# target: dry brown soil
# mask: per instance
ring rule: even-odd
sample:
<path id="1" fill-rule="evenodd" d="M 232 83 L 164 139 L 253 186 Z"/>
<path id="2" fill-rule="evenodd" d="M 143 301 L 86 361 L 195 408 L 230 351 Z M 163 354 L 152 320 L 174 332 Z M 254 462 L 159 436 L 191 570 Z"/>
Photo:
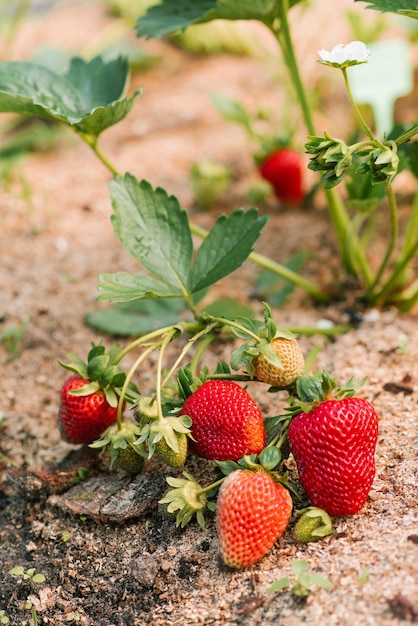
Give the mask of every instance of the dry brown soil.
<path id="1" fill-rule="evenodd" d="M 418 311 L 402 315 L 393 310 L 367 312 L 349 332 L 328 342 L 317 335 L 300 337 L 305 355 L 317 348 L 314 369 L 325 367 L 342 383 L 351 376 L 368 379 L 359 394 L 373 403 L 380 417 L 376 478 L 366 506 L 358 515 L 335 520 L 335 534 L 318 543 L 299 545 L 291 539 L 291 527 L 262 561 L 242 571 L 230 571 L 220 563 L 214 520 L 209 516 L 204 530 L 193 524 L 181 531 L 157 505 L 170 470 L 153 460 L 136 480 L 109 473 L 91 452 L 62 442 L 56 424 L 59 389 L 66 375 L 56 362 L 70 351 L 84 357 L 91 343 L 100 341 L 101 335 L 84 324 L 84 315 L 99 306 L 95 300 L 98 273 L 119 270 L 136 271 L 136 264 L 119 245 L 110 225 L 109 173 L 79 139 L 64 130 L 50 150 L 38 151 L 19 162 L 0 190 L 0 331 L 24 323 L 25 331 L 17 358 L 11 359 L 5 343 L 0 344 L 0 413 L 5 419 L 0 431 L 0 607 L 14 624 L 33 623 L 25 603 L 29 598 L 36 608 L 39 624 L 77 623 L 92 626 L 144 625 L 280 625 L 391 626 L 418 621 L 418 513 L 417 509 Z M 144 84 L 144 92 L 127 120 L 104 134 L 100 145 L 121 171 L 129 171 L 176 195 L 198 224 L 208 229 L 217 215 L 248 204 L 244 194 L 255 177 L 248 140 L 240 129 L 219 119 L 207 97 L 215 90 L 241 100 L 249 109 L 265 103 L 279 121 L 287 88 L 279 81 L 284 71 L 253 58 L 225 55 L 206 57 L 187 54 L 162 41 L 140 43 L 147 52 L 161 56 L 160 64 L 133 77 L 130 91 Z M 272 199 L 259 210 L 271 218 L 255 248 L 281 263 L 303 247 L 310 253 L 305 275 L 331 283 L 339 271 L 338 254 L 321 195 L 310 206 L 292 210 L 279 206 Z M 320 128 L 339 135 L 350 119 L 343 90 L 336 77 L 313 62 L 318 48 L 350 39 L 344 10 L 365 11 L 350 1 L 332 2 L 320 0 L 308 11 L 295 14 L 298 50 L 309 87 L 321 84 L 323 99 L 315 114 Z M 97 43 L 113 22 L 99 2 L 66 1 L 39 18 L 28 20 L 17 33 L 7 58 L 26 59 L 46 44 L 76 54 Z M 203 213 L 194 206 L 187 176 L 192 161 L 211 157 L 234 170 L 234 189 L 211 212 Z M 349 321 L 343 305 L 320 308 L 298 290 L 283 308 L 274 311 L 277 323 L 314 326 L 322 318 L 337 323 Z M 332 591 L 316 588 L 304 602 L 286 590 L 271 595 L 266 590 L 278 577 L 291 576 L 293 559 L 303 559 L 335 585 Z M 258 267 L 248 263 L 230 278 L 222 281 L 211 295 L 230 295 L 251 303 L 260 315 L 262 303 L 250 300 Z M 254 383 L 249 388 L 267 416 L 281 411 L 285 397 L 268 394 Z M 19 564 L 45 575 L 42 585 L 11 577 L 8 571 Z M 92 467 L 88 479 L 77 487 L 84 496 L 76 496 L 69 483 L 79 465 Z M 210 467 L 191 458 L 186 467 L 204 481 L 210 480 Z M 144 392 L 151 391 L 155 364 L 152 360 L 137 381 Z M 232 353 L 233 343 L 216 346 L 208 357 L 209 364 Z M 404 119 L 416 115 L 416 102 L 408 98 L 401 109 Z M 410 181 L 401 177 L 398 192 L 408 197 Z M 382 237 L 371 250 L 377 261 L 385 243 Z M 379 230 L 385 235 L 385 213 Z M 109 346 L 114 338 L 102 338 Z"/>

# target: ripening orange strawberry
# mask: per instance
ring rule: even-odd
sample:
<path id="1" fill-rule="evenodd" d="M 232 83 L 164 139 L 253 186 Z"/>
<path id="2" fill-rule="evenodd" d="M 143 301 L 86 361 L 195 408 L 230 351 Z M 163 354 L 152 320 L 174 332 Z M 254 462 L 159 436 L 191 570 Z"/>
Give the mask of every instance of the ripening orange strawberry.
<path id="1" fill-rule="evenodd" d="M 293 383 L 304 370 L 304 357 L 298 342 L 295 338 L 290 339 L 283 337 L 276 337 L 270 342 L 269 346 L 279 358 L 281 362 L 281 367 L 270 361 L 266 355 L 261 352 L 253 361 L 255 377 L 259 380 L 275 387 L 285 387 Z"/>
<path id="2" fill-rule="evenodd" d="M 216 522 L 222 560 L 230 567 L 241 568 L 255 563 L 265 555 L 287 528 L 292 512 L 292 501 L 289 491 L 282 485 L 274 480 L 269 472 L 238 469 L 228 475 L 221 486 L 219 491 L 216 508 Z"/>

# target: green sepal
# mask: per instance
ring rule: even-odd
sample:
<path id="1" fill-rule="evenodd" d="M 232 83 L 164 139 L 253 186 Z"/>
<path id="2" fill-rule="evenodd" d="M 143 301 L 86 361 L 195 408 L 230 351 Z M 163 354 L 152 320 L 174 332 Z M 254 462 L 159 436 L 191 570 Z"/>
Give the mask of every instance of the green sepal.
<path id="1" fill-rule="evenodd" d="M 96 449 L 100 449 L 102 454 L 107 451 L 110 455 L 110 469 L 114 466 L 121 452 L 126 450 L 129 447 L 137 454 L 145 459 L 147 455 L 144 445 L 138 442 L 138 438 L 140 430 L 137 423 L 128 421 L 123 421 L 121 425 L 114 423 L 102 434 L 100 438 L 90 444 L 89 447 Z M 137 472 L 141 466 L 139 462 Z"/>
<path id="2" fill-rule="evenodd" d="M 294 540 L 301 543 L 305 543 L 317 541 L 329 535 L 333 534 L 332 518 L 322 509 L 315 507 L 308 507 L 298 511 L 296 513 L 299 518 L 293 530 L 293 536 Z"/>
<path id="3" fill-rule="evenodd" d="M 335 378 L 325 370 L 314 372 L 310 375 L 303 375 L 299 376 L 296 382 L 296 396 L 289 399 L 289 405 L 287 409 L 290 413 L 295 414 L 299 412 L 309 412 L 316 406 L 322 402 L 332 399 L 342 399 L 354 396 L 358 388 L 364 385 L 366 378 L 359 380 L 352 376 L 344 385 L 337 385 Z"/>
<path id="4" fill-rule="evenodd" d="M 87 383 L 78 389 L 73 389 L 69 391 L 69 395 L 80 396 L 87 396 L 92 394 L 100 390 L 100 385 L 95 381 Z"/>
<path id="5" fill-rule="evenodd" d="M 87 361 L 83 360 L 72 353 L 68 353 L 69 363 L 65 363 L 58 361 L 61 366 L 66 369 L 89 381 L 86 385 L 76 390 L 71 390 L 69 394 L 82 396 L 89 395 L 100 390 L 104 392 L 107 400 L 112 407 L 117 407 L 119 396 L 126 379 L 126 374 L 120 370 L 117 364 L 121 351 L 120 346 L 116 343 L 107 350 L 102 344 L 93 345 L 87 356 Z M 130 381 L 126 389 L 125 400 L 130 403 L 137 402 L 140 395 L 134 382 Z"/>
<path id="6" fill-rule="evenodd" d="M 181 473 L 184 478 L 167 477 L 167 482 L 170 487 L 164 497 L 159 502 L 159 504 L 167 504 L 167 511 L 174 514 L 177 510 L 176 521 L 176 526 L 182 528 L 196 515 L 197 523 L 204 528 L 204 520 L 203 513 L 207 505 L 207 497 L 201 486 L 197 482 L 192 475 L 186 472 Z"/>
<path id="7" fill-rule="evenodd" d="M 263 468 L 268 471 L 272 471 L 278 467 L 280 463 L 282 458 L 281 451 L 277 447 L 274 446 L 265 448 L 260 454 L 259 457 L 259 461 Z"/>
<path id="8" fill-rule="evenodd" d="M 87 369 L 87 364 L 81 359 L 70 353 L 66 355 L 71 359 L 70 363 L 64 363 L 59 360 L 58 362 L 61 367 L 76 374 L 82 378 L 86 379 L 88 378 Z"/>
<path id="9" fill-rule="evenodd" d="M 99 380 L 106 370 L 109 365 L 109 357 L 104 354 L 95 356 L 88 360 L 87 369 L 88 378 L 91 380 Z"/>

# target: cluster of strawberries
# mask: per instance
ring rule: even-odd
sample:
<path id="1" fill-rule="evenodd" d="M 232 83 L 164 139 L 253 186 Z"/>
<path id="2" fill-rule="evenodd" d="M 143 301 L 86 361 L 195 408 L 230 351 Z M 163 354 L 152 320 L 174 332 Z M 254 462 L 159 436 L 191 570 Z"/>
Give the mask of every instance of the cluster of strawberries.
<path id="1" fill-rule="evenodd" d="M 87 366 L 79 360 L 69 368 L 74 372 L 62 387 L 59 423 L 63 437 L 69 442 L 90 444 L 94 447 L 110 450 L 112 462 L 133 473 L 141 470 L 145 457 L 157 452 L 171 467 L 182 468 L 189 454 L 213 460 L 217 474 L 215 482 L 203 488 L 185 471 L 182 478 L 167 478 L 170 488 L 162 501 L 172 513 L 177 512 L 177 524 L 183 526 L 195 515 L 202 526 L 205 508 L 215 511 L 221 556 L 228 566 L 239 568 L 253 564 L 266 554 L 287 528 L 292 517 L 293 499 L 286 474 L 281 473 L 285 456 L 281 451 L 287 447 L 296 462 L 300 482 L 313 506 L 301 511 L 293 533 L 300 541 L 317 540 L 332 531 L 330 517 L 356 514 L 365 503 L 375 475 L 374 459 L 378 430 L 378 418 L 372 404 L 354 395 L 358 384 L 352 379 L 338 389 L 335 381 L 326 371 L 305 376 L 303 355 L 296 339 L 279 336 L 269 342 L 268 349 L 251 358 L 252 379 L 265 383 L 272 389 L 288 389 L 289 397 L 285 415 L 264 419 L 260 408 L 243 386 L 221 374 L 188 386 L 183 383 L 183 402 L 169 417 L 158 416 L 149 401 L 136 400 L 135 422 L 119 421 L 122 407 L 116 408 L 117 384 L 108 386 L 111 379 L 96 349 Z M 112 363 L 106 362 L 112 369 L 114 383 L 123 384 L 125 380 Z"/>

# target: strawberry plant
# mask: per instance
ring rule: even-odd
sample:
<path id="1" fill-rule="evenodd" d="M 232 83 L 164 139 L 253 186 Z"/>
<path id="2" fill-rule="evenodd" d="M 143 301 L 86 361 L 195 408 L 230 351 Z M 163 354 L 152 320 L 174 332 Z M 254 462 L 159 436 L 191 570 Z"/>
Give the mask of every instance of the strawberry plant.
<path id="1" fill-rule="evenodd" d="M 418 301 L 418 284 L 409 277 L 408 269 L 418 250 L 416 231 L 418 209 L 415 201 L 411 210 L 404 240 L 399 241 L 399 218 L 396 198 L 392 181 L 406 164 L 398 157 L 401 152 L 412 153 L 407 145 L 416 135 L 418 129 L 416 123 L 393 136 L 389 127 L 384 138 L 377 137 L 364 119 L 352 95 L 347 68 L 367 62 L 368 50 L 360 41 L 344 46 L 340 43 L 331 51 L 321 50 L 319 62 L 341 70 L 349 99 L 357 117 L 359 131 L 365 138 L 348 145 L 343 139 L 330 137 L 326 132 L 321 136 L 316 131 L 308 98 L 301 77 L 293 43 L 288 14 L 298 1 L 261 1 L 244 6 L 236 0 L 203 2 L 186 1 L 179 7 L 175 0 L 164 0 L 157 5 L 151 6 L 138 23 L 138 36 L 159 38 L 197 23 L 206 23 L 216 19 L 233 20 L 257 20 L 275 36 L 292 80 L 308 135 L 306 150 L 311 157 L 309 168 L 320 174 L 332 225 L 340 248 L 342 265 L 346 276 L 354 277 L 358 283 L 358 304 L 369 306 L 393 304 L 404 310 L 410 309 Z M 370 246 L 369 240 L 363 236 L 367 225 L 371 225 L 376 205 L 382 206 L 380 184 L 390 210 L 388 220 L 390 231 L 386 251 L 378 267 L 374 268 L 367 253 Z M 369 211 L 363 214 L 350 211 L 334 188 L 347 177 L 354 176 L 357 184 L 365 188 L 359 181 L 358 174 L 371 182 L 370 196 L 360 198 L 371 201 Z M 417 17 L 415 4 L 408 0 L 399 7 L 389 0 L 375 0 L 370 7 L 385 12 L 394 12 L 413 18 Z M 251 119 L 243 108 L 230 103 L 221 102 L 220 107 L 224 115 L 239 122 L 251 133 Z M 276 172 L 266 174 L 277 186 L 278 196 L 283 191 Z M 416 176 L 416 168 L 413 164 L 413 157 L 409 156 L 409 167 Z M 360 199 L 354 188 L 354 197 Z M 341 289 L 345 283 L 343 277 Z"/>
<path id="2" fill-rule="evenodd" d="M 220 217 L 207 232 L 192 224 L 176 198 L 129 173 L 120 173 L 98 146 L 101 133 L 127 116 L 141 92 L 124 97 L 129 65 L 122 57 L 108 63 L 98 56 L 88 62 L 76 57 L 62 75 L 34 63 L 10 61 L 0 64 L 0 111 L 32 115 L 63 123 L 84 140 L 113 175 L 109 187 L 112 209 L 111 222 L 117 239 L 140 267 L 135 275 L 122 270 L 99 274 L 98 299 L 120 305 L 146 304 L 151 315 L 163 311 L 166 323 L 147 329 L 123 347 L 92 346 L 85 361 L 73 355 L 63 367 L 72 373 L 62 388 L 58 423 L 65 440 L 75 443 L 86 443 L 110 458 L 110 466 L 136 475 L 148 460 L 156 454 L 163 463 L 178 470 L 186 465 L 189 454 L 213 460 L 214 481 L 202 487 L 188 471 L 167 479 L 168 489 L 161 501 L 176 518 L 176 525 L 184 527 L 194 516 L 202 527 L 206 511 L 215 511 L 221 556 L 227 565 L 240 569 L 261 559 L 287 529 L 298 493 L 290 479 L 285 461 L 292 451 L 301 483 L 315 511 L 303 511 L 299 521 L 300 541 L 312 540 L 331 534 L 329 516 L 354 515 L 364 506 L 373 481 L 378 419 L 373 406 L 354 395 L 359 384 L 353 380 L 339 388 L 327 372 L 305 375 L 305 360 L 293 329 L 277 328 L 269 304 L 265 302 L 263 321 L 235 311 L 231 316 L 202 303 L 210 287 L 239 268 L 248 259 L 296 284 L 324 304 L 330 301 L 329 290 L 304 279 L 299 273 L 252 251 L 267 219 L 254 208 L 238 209 Z M 149 9 L 138 25 L 139 36 L 162 37 L 200 21 L 256 19 L 273 33 L 281 47 L 295 85 L 309 137 L 306 149 L 311 156 L 311 169 L 320 173 L 346 273 L 358 278 L 364 288 L 360 299 L 369 304 L 396 302 L 403 307 L 412 306 L 418 298 L 418 286 L 406 284 L 406 268 L 418 249 L 416 237 L 417 207 L 412 211 L 405 245 L 394 265 L 393 256 L 397 241 L 397 208 L 392 183 L 399 170 L 398 148 L 415 135 L 416 126 L 389 140 L 375 138 L 351 96 L 346 68 L 368 61 L 364 43 L 320 52 L 322 63 L 340 69 L 366 139 L 350 145 L 339 139 L 316 134 L 295 57 L 288 21 L 288 10 L 299 2 L 260 0 L 254 3 L 210 0 L 165 0 Z M 350 216 L 335 189 L 354 165 L 358 164 L 355 174 L 383 187 L 388 201 L 392 229 L 387 251 L 376 274 L 372 273 L 357 225 L 360 220 Z M 255 383 L 288 394 L 288 404 L 283 414 L 265 417 L 245 386 Z M 292 190 L 283 188 L 282 172 L 264 173 L 280 197 L 300 200 L 302 192 L 300 162 L 295 178 L 287 168 L 285 182 L 292 180 Z M 237 344 L 226 361 L 219 361 L 211 372 L 204 361 L 205 350 L 215 341 L 227 344 L 233 338 Z M 156 364 L 153 389 L 146 396 L 135 383 L 151 356 Z M 302 566 L 297 594 L 305 596 L 310 580 Z M 126 355 L 136 358 L 126 373 L 121 369 Z M 201 244 L 195 249 L 193 235 L 200 236 Z M 161 302 L 170 304 L 162 311 Z"/>
<path id="3" fill-rule="evenodd" d="M 297 597 L 301 598 L 305 598 L 310 595 L 313 586 L 317 586 L 329 590 L 333 590 L 333 585 L 327 578 L 316 573 L 309 573 L 309 565 L 305 560 L 297 559 L 292 562 L 292 567 L 294 576 L 293 580 L 287 577 L 282 578 L 274 582 L 268 589 L 269 592 L 273 593 L 289 587 L 292 594 Z"/>

